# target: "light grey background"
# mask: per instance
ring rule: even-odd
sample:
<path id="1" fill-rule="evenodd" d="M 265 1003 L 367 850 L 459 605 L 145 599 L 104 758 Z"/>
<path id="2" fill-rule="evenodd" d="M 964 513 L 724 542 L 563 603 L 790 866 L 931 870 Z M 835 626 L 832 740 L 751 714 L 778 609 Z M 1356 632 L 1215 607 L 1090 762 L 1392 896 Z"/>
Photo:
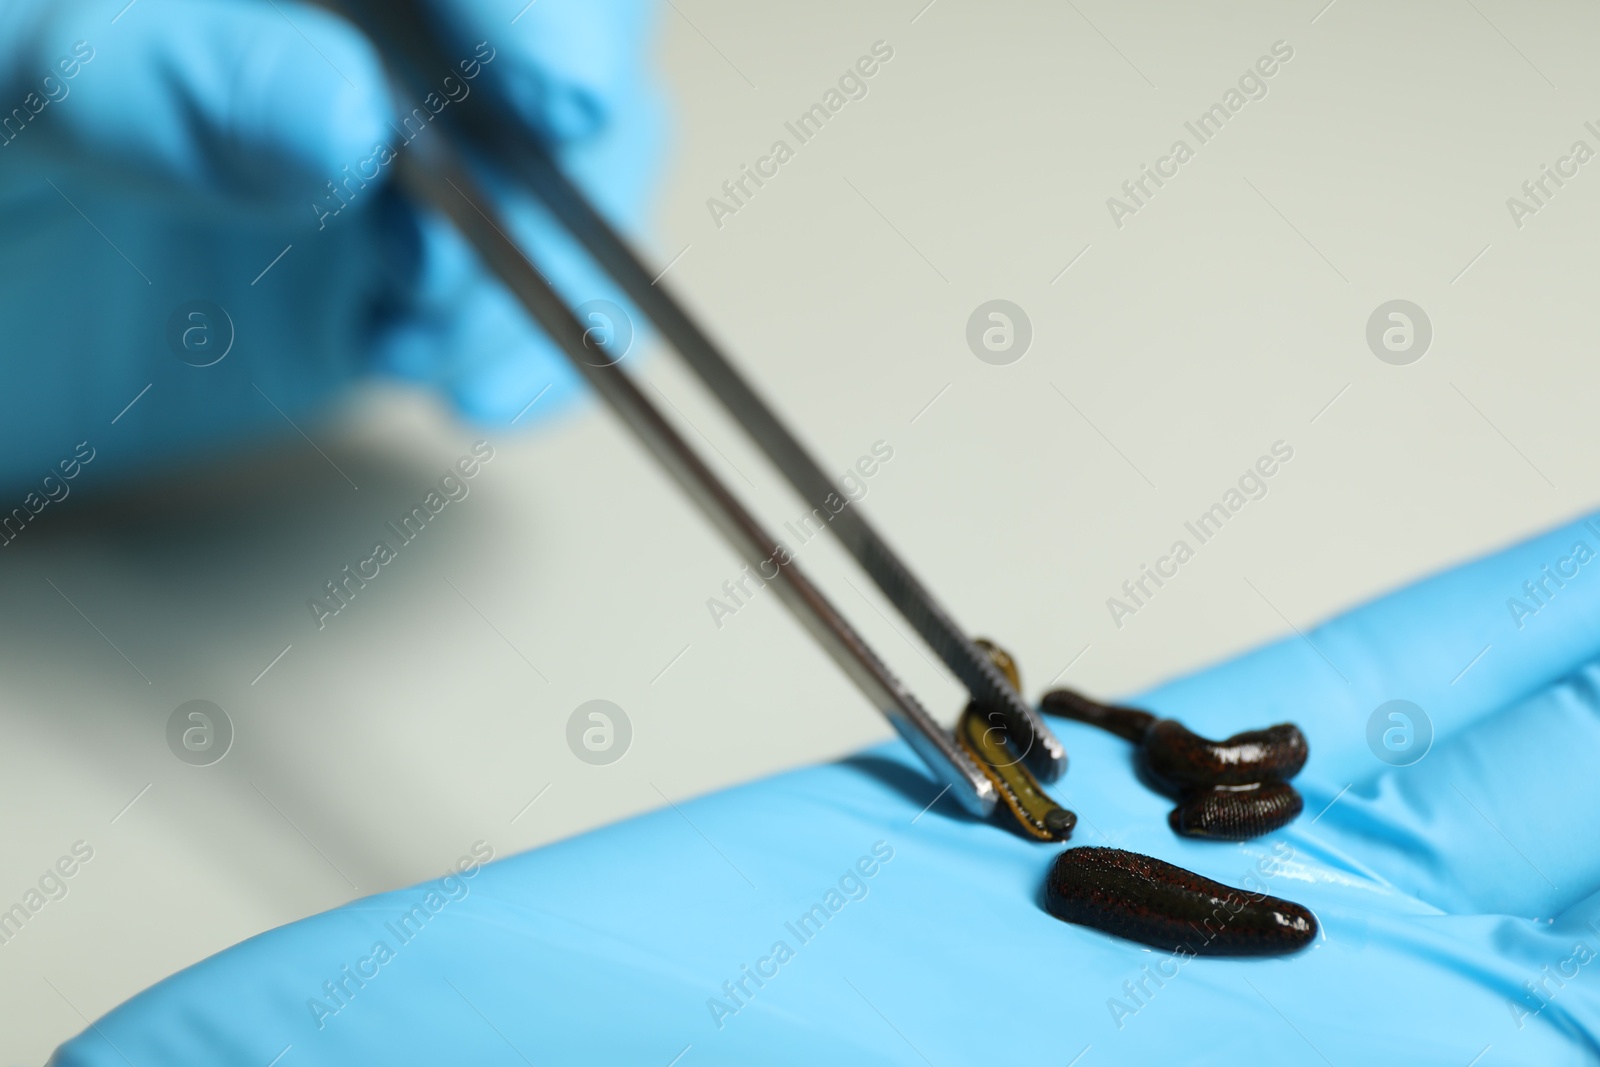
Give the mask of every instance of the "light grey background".
<path id="1" fill-rule="evenodd" d="M 1513 5 L 1503 0 L 1257 4 L 976 3 L 960 0 L 784 5 L 678 0 L 663 12 L 660 57 L 679 123 L 654 230 L 641 241 L 668 277 L 836 471 L 885 441 L 895 450 L 862 503 L 966 625 L 1013 648 L 1032 694 L 1057 677 L 1099 694 L 1121 694 L 1223 657 L 1591 507 L 1600 494 L 1593 463 L 1595 226 L 1600 210 L 1600 160 L 1589 164 L 1519 229 L 1505 202 L 1600 119 L 1592 52 L 1600 14 L 1578 4 Z M 40 1063 L 55 1044 L 151 982 L 248 936 L 363 895 L 434 876 L 482 839 L 504 856 L 677 800 L 879 742 L 889 731 L 768 594 L 715 628 L 705 603 L 739 564 L 605 413 L 589 409 L 527 433 L 472 433 L 423 397 L 375 388 L 313 434 L 359 493 L 308 447 L 180 477 L 50 518 L 0 566 L 4 731 L 0 746 L 0 906 L 9 906 L 79 839 L 95 856 L 0 954 L 0 1060 Z M 470 492 L 320 633 L 304 602 L 357 558 L 481 435 L 498 450 Z M 1295 457 L 1138 615 L 1115 627 L 1105 603 L 1279 439 Z M 880 39 L 895 58 L 735 216 L 715 227 L 705 202 Z M 650 355 L 640 369 L 679 409 L 717 468 L 776 525 L 805 511 L 669 358 Z M 799 557 L 946 722 L 961 698 L 831 543 L 812 542 Z M 1134 216 L 1115 227 L 1105 201 L 1156 158 L 1280 39 L 1295 57 Z M 191 698 L 215 701 L 234 721 L 233 751 L 209 768 L 180 763 L 164 739 L 171 710 Z M 1367 316 L 1389 299 L 1414 300 L 1433 320 L 1432 349 L 1409 367 L 1381 363 L 1365 345 Z M 1032 349 L 1009 367 L 979 362 L 963 339 L 968 315 L 989 299 L 1013 300 L 1031 316 Z M 632 720 L 632 749 L 610 766 L 580 762 L 565 744 L 567 717 L 591 699 L 613 700 Z"/>

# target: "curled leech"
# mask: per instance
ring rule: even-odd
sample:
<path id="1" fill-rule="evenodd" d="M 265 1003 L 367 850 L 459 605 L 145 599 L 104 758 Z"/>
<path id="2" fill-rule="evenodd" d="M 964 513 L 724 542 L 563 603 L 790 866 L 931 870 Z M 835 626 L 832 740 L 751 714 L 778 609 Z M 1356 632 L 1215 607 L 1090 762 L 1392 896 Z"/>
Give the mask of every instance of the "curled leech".
<path id="1" fill-rule="evenodd" d="M 1136 744 L 1140 766 L 1152 783 L 1179 801 L 1167 820 L 1174 831 L 1185 836 L 1240 841 L 1282 828 L 1299 815 L 1303 807 L 1302 797 L 1288 782 L 1303 768 L 1308 754 L 1307 742 L 1298 727 L 1287 723 L 1240 733 L 1219 742 L 1200 737 L 1175 720 L 1159 718 L 1141 709 L 1102 704 L 1070 690 L 1060 689 L 1044 694 L 1040 706 L 1046 712 L 1096 726 Z"/>
<path id="2" fill-rule="evenodd" d="M 973 701 L 964 710 L 956 728 L 956 739 L 995 786 L 1007 809 L 1026 833 L 1041 840 L 1067 840 L 1077 822 L 1076 815 L 1055 802 L 1021 761 L 1021 754 L 1011 748 L 1000 714 L 985 711 Z M 977 643 L 985 652 L 993 665 L 1006 676 L 1014 688 L 1020 692 L 1020 676 L 1015 662 L 1008 654 L 991 643 L 980 639 Z"/>

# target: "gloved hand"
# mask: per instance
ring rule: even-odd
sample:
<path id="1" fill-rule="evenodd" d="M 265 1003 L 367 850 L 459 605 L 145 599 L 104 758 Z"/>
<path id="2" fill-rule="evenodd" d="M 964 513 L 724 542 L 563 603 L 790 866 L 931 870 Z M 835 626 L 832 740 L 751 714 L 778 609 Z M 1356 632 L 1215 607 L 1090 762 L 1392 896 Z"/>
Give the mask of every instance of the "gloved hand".
<path id="1" fill-rule="evenodd" d="M 87 440 L 96 474 L 209 453 L 262 434 L 289 434 L 358 376 L 375 370 L 442 387 L 471 419 L 504 424 L 550 386 L 523 424 L 562 405 L 578 380 L 442 220 L 409 209 L 393 188 L 394 157 L 446 108 L 465 106 L 492 81 L 619 226 L 636 225 L 661 143 L 662 121 L 646 57 L 651 28 L 647 0 L 542 0 L 520 12 L 507 0 L 433 0 L 450 28 L 458 74 L 403 116 L 391 105 L 374 48 L 349 22 L 300 0 L 8 0 L 0 9 L 0 314 L 8 342 L 0 368 L 0 487 L 30 488 Z M 518 236 L 569 300 L 616 299 L 525 197 L 509 209 Z"/>
<path id="2" fill-rule="evenodd" d="M 1299 779 L 1307 812 L 1283 832 L 1239 845 L 1176 838 L 1165 824 L 1170 803 L 1135 780 L 1127 744 L 1089 727 L 1058 723 L 1073 764 L 1055 792 L 1081 816 L 1073 846 L 1112 844 L 1308 905 L 1320 919 L 1322 936 L 1301 954 L 1277 959 L 1185 959 L 1055 920 L 1041 908 L 1042 884 L 1060 850 L 964 817 L 947 798 L 922 811 L 936 792 L 904 744 L 734 789 L 425 885 L 368 899 L 251 939 L 140 994 L 59 1051 L 58 1066 L 264 1064 L 292 1044 L 283 1064 L 953 1064 L 1513 1063 L 1592 1064 L 1600 1042 L 1600 667 L 1600 576 L 1591 573 L 1600 527 L 1574 524 L 1391 595 L 1312 630 L 1134 699 L 1213 737 L 1289 719 L 1305 728 L 1312 758 Z M 1423 753 L 1423 717 L 1380 721 L 1389 742 L 1367 743 L 1372 712 L 1392 699 L 1412 700 L 1432 723 L 1431 751 L 1409 766 L 1390 766 Z"/>

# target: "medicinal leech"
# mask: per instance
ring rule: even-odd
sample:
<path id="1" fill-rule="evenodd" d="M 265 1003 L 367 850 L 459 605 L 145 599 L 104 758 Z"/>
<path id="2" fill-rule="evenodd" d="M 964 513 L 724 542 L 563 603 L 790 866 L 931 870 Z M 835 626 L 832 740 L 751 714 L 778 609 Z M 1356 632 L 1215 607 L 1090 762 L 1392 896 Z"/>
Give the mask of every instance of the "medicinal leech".
<path id="1" fill-rule="evenodd" d="M 1219 742 L 1200 737 L 1175 720 L 1160 718 L 1139 709 L 1101 704 L 1068 689 L 1046 692 L 1039 704 L 1044 711 L 1102 728 L 1136 744 L 1140 770 L 1157 788 L 1179 800 L 1167 821 L 1179 835 L 1240 841 L 1282 828 L 1302 812 L 1303 799 L 1287 781 L 1300 772 L 1308 756 L 1308 744 L 1299 728 L 1289 723 L 1239 733 Z"/>

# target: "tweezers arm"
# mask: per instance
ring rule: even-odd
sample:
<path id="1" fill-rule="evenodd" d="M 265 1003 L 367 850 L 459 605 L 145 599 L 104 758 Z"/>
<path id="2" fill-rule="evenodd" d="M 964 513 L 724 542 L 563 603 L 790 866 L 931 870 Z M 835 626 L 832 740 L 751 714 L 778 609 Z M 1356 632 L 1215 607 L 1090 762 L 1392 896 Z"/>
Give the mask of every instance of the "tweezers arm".
<path id="1" fill-rule="evenodd" d="M 810 506 L 825 509 L 838 488 L 812 456 L 618 234 L 546 154 L 533 135 L 512 132 L 524 127 L 497 93 L 478 92 L 471 103 L 448 108 L 440 118 L 476 152 L 481 152 L 527 183 L 563 225 L 653 323 Z M 1064 746 L 863 516 L 854 506 L 841 510 L 830 525 L 850 553 L 980 705 L 1001 715 L 1012 744 L 1035 775 L 1047 782 L 1059 779 L 1068 765 Z M 388 59 L 399 63 L 405 76 L 424 91 L 441 77 L 454 73 L 426 9 L 415 0 L 319 0 L 353 14 L 382 45 Z"/>
<path id="2" fill-rule="evenodd" d="M 642 310 L 810 506 L 833 512 L 828 499 L 844 499 L 830 477 L 660 282 L 652 277 L 628 245 L 531 138 L 495 137 L 493 107 L 465 111 L 457 120 L 468 130 L 471 143 L 483 146 L 527 183 L 626 294 Z M 1031 769 L 1045 781 L 1057 780 L 1067 767 L 1064 747 L 884 540 L 853 505 L 836 513 L 829 527 L 897 609 L 981 705 L 1002 714 L 1013 743 Z"/>
<path id="3" fill-rule="evenodd" d="M 985 817 L 995 809 L 995 788 L 792 560 L 697 455 L 625 372 L 613 362 L 596 359 L 585 341 L 585 329 L 506 234 L 493 203 L 474 186 L 443 138 L 420 139 L 401 159 L 401 179 L 411 193 L 446 215 L 600 396 L 679 483 L 746 560 L 774 585 L 781 599 L 969 812 Z"/>

